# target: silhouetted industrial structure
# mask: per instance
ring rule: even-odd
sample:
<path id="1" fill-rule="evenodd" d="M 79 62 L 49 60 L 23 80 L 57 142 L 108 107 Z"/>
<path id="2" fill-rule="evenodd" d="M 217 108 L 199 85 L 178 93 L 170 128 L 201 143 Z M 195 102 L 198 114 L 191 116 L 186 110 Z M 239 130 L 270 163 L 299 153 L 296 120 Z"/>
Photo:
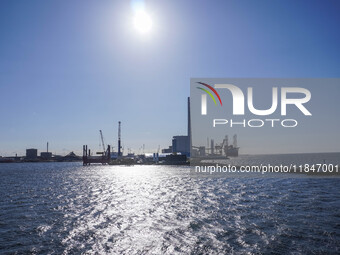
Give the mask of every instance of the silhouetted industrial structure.
<path id="1" fill-rule="evenodd" d="M 89 150 L 87 145 L 83 145 L 83 165 L 89 165 L 92 163 L 108 164 L 109 163 L 111 159 L 110 157 L 111 153 L 111 148 L 109 144 L 107 147 L 107 148 L 104 153 L 103 153 L 99 156 L 94 156 L 91 154 L 91 150 L 90 149 Z"/>
<path id="2" fill-rule="evenodd" d="M 26 158 L 29 159 L 37 159 L 38 151 L 37 149 L 31 148 L 30 149 L 26 149 Z"/>
<path id="3" fill-rule="evenodd" d="M 227 134 L 221 143 L 215 143 L 214 139 L 207 139 L 207 147 L 203 146 L 198 146 L 200 147 L 193 146 L 194 157 L 218 158 L 237 157 L 239 152 L 239 148 L 237 145 L 237 137 L 236 133 L 233 137 L 233 143 L 229 146 L 229 142 Z M 209 140 L 210 142 L 210 147 L 209 144 Z"/>
<path id="4" fill-rule="evenodd" d="M 165 153 L 169 153 L 171 152 L 175 154 L 180 154 L 185 155 L 190 158 L 191 142 L 191 125 L 190 106 L 190 97 L 188 97 L 187 104 L 187 111 L 188 116 L 187 123 L 187 135 L 181 135 L 173 136 L 172 143 L 172 145 L 167 149 L 163 149 L 162 152 Z"/>
<path id="5" fill-rule="evenodd" d="M 47 146 L 46 150 L 47 148 L 46 152 L 42 152 L 40 153 L 40 157 L 45 160 L 49 160 L 52 159 L 52 154 L 53 153 L 49 152 L 49 144 L 47 141 Z"/>
<path id="6" fill-rule="evenodd" d="M 122 149 L 121 144 L 121 121 L 119 121 L 118 124 L 118 157 L 121 157 L 122 156 L 121 147 Z"/>

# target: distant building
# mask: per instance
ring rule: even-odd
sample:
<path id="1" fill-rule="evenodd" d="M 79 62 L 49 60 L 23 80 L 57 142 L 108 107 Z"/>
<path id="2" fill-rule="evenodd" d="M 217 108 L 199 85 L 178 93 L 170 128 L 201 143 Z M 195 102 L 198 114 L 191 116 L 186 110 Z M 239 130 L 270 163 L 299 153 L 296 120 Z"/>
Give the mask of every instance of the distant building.
<path id="1" fill-rule="evenodd" d="M 162 153 L 172 153 L 173 152 L 172 147 L 173 146 L 168 146 L 170 147 L 166 149 L 162 149 Z"/>
<path id="2" fill-rule="evenodd" d="M 43 159 L 51 159 L 52 157 L 52 153 L 50 152 L 41 152 L 40 157 Z"/>
<path id="3" fill-rule="evenodd" d="M 188 97 L 187 102 L 187 112 L 188 116 L 187 123 L 187 135 L 185 135 L 173 136 L 172 142 L 172 146 L 171 147 L 170 145 L 168 149 L 164 149 L 163 148 L 162 153 L 172 153 L 176 154 L 179 153 L 188 157 L 190 157 L 191 141 L 191 124 L 190 105 L 190 97 Z"/>
<path id="4" fill-rule="evenodd" d="M 172 140 L 172 152 L 175 153 L 180 153 L 185 155 L 189 157 L 190 155 L 190 136 L 174 136 Z"/>
<path id="5" fill-rule="evenodd" d="M 31 159 L 36 159 L 38 154 L 38 150 L 33 148 L 29 149 L 26 149 L 26 158 Z"/>

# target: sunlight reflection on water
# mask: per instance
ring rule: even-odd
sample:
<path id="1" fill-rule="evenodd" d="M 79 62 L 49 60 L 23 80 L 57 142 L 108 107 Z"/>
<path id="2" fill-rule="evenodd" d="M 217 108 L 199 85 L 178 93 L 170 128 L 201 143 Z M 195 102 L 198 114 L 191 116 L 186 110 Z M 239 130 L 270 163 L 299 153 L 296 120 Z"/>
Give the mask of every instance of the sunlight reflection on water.
<path id="1" fill-rule="evenodd" d="M 0 166 L 0 172 L 2 176 L 0 191 L 0 249 L 7 252 L 66 254 L 90 252 L 99 254 L 112 253 L 137 254 L 216 253 L 286 253 L 291 251 L 296 253 L 329 252 L 338 251 L 340 246 L 339 237 L 340 199 L 338 179 L 287 179 L 191 178 L 189 167 L 155 166 L 90 166 L 84 167 L 77 163 L 42 163 L 40 164 L 13 164 Z"/>

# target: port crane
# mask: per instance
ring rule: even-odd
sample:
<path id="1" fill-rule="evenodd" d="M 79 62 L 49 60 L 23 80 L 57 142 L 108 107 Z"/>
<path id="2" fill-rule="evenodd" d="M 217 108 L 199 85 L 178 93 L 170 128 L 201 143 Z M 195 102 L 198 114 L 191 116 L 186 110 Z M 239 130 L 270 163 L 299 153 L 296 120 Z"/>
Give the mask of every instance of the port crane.
<path id="1" fill-rule="evenodd" d="M 104 140 L 102 132 L 102 130 L 99 130 L 102 144 L 103 152 L 102 154 L 105 155 L 106 152 Z"/>

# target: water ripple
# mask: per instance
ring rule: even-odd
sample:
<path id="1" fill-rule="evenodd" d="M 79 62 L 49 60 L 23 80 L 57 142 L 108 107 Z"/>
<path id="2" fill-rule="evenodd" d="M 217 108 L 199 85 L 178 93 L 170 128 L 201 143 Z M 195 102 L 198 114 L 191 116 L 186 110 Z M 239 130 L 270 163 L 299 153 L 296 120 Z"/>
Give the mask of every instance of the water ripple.
<path id="1" fill-rule="evenodd" d="M 8 254 L 17 253 L 46 254 L 73 254 L 77 253 L 100 254 L 227 254 L 335 254 L 340 252 L 340 196 L 338 179 L 291 179 L 191 178 L 188 167 L 140 166 L 131 167 L 111 166 L 98 166 L 84 167 L 76 163 L 54 163 L 52 164 L 20 164 L 2 165 L 0 169 L 1 178 L 0 195 L 0 250 Z"/>

